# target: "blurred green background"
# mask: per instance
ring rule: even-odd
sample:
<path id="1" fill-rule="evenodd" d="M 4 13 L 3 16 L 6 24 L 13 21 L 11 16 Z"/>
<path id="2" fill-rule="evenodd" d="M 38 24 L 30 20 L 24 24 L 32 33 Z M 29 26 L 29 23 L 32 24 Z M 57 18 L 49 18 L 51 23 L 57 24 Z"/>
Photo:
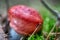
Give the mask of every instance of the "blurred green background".
<path id="1" fill-rule="evenodd" d="M 43 24 L 43 28 L 42 31 L 38 31 L 41 32 L 34 35 L 33 36 L 28 38 L 28 40 L 44 40 L 44 37 L 42 33 L 44 33 L 42 32 L 46 33 L 44 32 L 49 33 L 52 28 L 54 25 L 56 21 L 56 17 L 52 15 L 50 11 L 46 9 L 42 3 L 41 4 L 40 0 L 9 0 L 9 7 L 13 6 L 14 5 L 19 5 L 17 4 L 21 5 L 19 4 L 23 5 L 27 5 L 34 8 L 38 11 L 39 11 L 39 12 L 42 16 L 44 20 Z M 51 8 L 60 12 L 60 0 L 45 0 L 46 2 Z M 6 6 L 7 8 L 5 1 L 6 0 L 0 0 L 0 14 L 7 14 L 7 11 Z M 53 38 L 52 36 L 50 40 L 53 40 Z"/>

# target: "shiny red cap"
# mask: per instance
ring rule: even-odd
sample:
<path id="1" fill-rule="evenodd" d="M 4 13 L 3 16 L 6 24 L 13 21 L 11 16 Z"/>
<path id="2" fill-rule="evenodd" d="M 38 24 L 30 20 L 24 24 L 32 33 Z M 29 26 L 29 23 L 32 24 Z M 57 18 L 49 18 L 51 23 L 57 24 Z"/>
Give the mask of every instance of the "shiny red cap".
<path id="1" fill-rule="evenodd" d="M 40 14 L 39 15 L 38 11 L 30 7 L 23 5 L 17 5 L 12 7 L 11 7 L 9 11 L 8 11 L 10 16 L 17 17 L 19 19 L 23 19 L 29 21 L 38 23 L 42 23 L 43 21 Z"/>
<path id="2" fill-rule="evenodd" d="M 38 13 L 39 12 L 34 9 L 30 7 L 23 5 L 18 5 L 11 7 L 8 11 L 8 18 L 10 22 L 10 26 L 18 33 L 20 34 L 27 35 L 34 33 L 33 32 L 36 28 L 38 24 L 42 25 L 43 21 L 42 17 L 40 17 L 42 16 Z M 40 31 L 38 30 L 41 29 L 41 25 L 40 28 L 36 31 Z"/>

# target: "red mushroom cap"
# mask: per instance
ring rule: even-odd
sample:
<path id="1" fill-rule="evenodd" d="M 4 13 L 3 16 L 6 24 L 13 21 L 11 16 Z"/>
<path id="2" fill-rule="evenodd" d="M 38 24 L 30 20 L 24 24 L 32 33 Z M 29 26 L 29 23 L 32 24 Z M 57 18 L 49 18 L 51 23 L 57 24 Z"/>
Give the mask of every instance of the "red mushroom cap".
<path id="1" fill-rule="evenodd" d="M 36 27 L 39 23 L 42 24 L 43 22 L 41 15 L 39 15 L 38 11 L 37 11 L 34 9 L 30 7 L 23 5 L 18 5 L 11 7 L 8 12 L 8 18 L 10 22 L 10 26 L 14 29 L 20 34 L 28 35 L 32 33 L 36 28 Z"/>

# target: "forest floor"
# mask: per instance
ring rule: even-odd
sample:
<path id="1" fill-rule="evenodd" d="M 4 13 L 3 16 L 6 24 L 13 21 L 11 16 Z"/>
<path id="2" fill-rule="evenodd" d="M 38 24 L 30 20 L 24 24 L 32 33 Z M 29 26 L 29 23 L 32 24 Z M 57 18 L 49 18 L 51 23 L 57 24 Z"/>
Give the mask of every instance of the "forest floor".
<path id="1" fill-rule="evenodd" d="M 4 32 L 1 25 L 0 26 L 0 40 L 7 40 L 6 36 L 7 36 Z"/>

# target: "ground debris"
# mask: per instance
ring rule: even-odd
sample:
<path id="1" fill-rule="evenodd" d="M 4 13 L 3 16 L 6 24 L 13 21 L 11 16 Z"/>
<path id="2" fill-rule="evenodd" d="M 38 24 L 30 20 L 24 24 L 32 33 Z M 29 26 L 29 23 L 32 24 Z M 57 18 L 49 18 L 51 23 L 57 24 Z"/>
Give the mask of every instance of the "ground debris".
<path id="1" fill-rule="evenodd" d="M 4 32 L 1 26 L 0 29 L 0 40 L 7 40 L 7 36 Z"/>

